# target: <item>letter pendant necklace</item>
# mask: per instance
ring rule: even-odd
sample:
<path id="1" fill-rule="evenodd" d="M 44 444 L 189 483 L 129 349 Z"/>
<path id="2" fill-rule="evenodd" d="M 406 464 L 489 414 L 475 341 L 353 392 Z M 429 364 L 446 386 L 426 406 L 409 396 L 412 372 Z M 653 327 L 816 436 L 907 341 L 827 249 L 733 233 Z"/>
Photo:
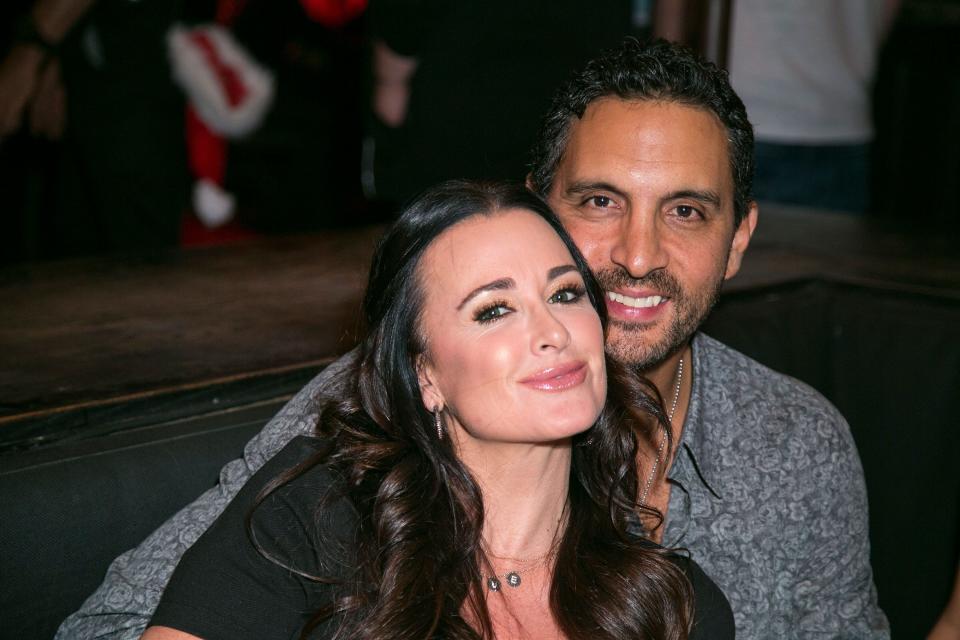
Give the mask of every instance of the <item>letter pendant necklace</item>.
<path id="1" fill-rule="evenodd" d="M 646 480 L 645 486 L 640 498 L 640 503 L 646 506 L 646 501 L 652 487 L 662 456 L 666 440 L 666 433 L 661 433 L 658 447 L 656 457 Z M 671 406 L 668 416 L 668 422 L 672 427 L 672 423 L 677 407 L 682 383 L 684 367 L 684 361 L 682 357 L 679 361 L 675 382 L 674 392 Z M 660 429 L 664 430 L 661 424 Z"/>
<path id="2" fill-rule="evenodd" d="M 511 567 L 510 571 L 500 574 L 495 574 L 487 578 L 486 583 L 490 591 L 497 592 L 501 591 L 504 582 L 513 589 L 520 586 L 522 582 L 521 574 L 527 574 L 547 564 L 556 553 L 560 540 L 559 534 L 563 518 L 569 505 L 565 505 L 563 512 L 557 522 L 557 527 L 554 532 L 554 538 L 548 550 L 539 556 L 525 560 L 518 558 L 499 556 L 487 551 L 485 555 L 492 560 L 498 560 Z"/>
<path id="3" fill-rule="evenodd" d="M 498 556 L 488 553 L 487 555 L 492 559 L 504 561 L 509 561 L 513 568 L 508 572 L 501 574 L 496 574 L 487 578 L 487 585 L 490 590 L 496 592 L 501 591 L 504 582 L 509 586 L 513 588 L 519 587 L 522 582 L 521 574 L 530 572 L 545 564 L 547 560 L 553 556 L 556 549 L 555 543 L 545 554 L 525 561 L 517 558 L 504 557 Z"/>

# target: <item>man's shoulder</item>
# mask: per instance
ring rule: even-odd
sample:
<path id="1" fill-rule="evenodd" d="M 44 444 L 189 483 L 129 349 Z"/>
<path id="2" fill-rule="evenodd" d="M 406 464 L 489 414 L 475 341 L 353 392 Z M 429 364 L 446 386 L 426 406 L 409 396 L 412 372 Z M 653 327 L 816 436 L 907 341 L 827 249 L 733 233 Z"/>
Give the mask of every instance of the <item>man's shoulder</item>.
<path id="1" fill-rule="evenodd" d="M 707 336 L 698 333 L 694 342 L 695 388 L 699 390 L 691 402 L 685 443 L 695 452 L 697 469 L 718 499 L 699 499 L 694 503 L 693 522 L 684 544 L 694 551 L 705 570 L 723 587 L 736 612 L 738 635 L 749 637 L 784 637 L 802 633 L 796 623 L 809 623 L 835 637 L 884 637 L 874 632 L 844 634 L 877 612 L 868 565 L 866 494 L 859 458 L 847 423 L 830 402 L 808 385 L 773 370 Z M 750 558 L 750 572 L 743 571 L 743 558 Z"/>
<path id="2" fill-rule="evenodd" d="M 722 408 L 732 416 L 739 416 L 745 413 L 757 418 L 769 415 L 792 417 L 794 422 L 814 420 L 843 421 L 839 411 L 819 392 L 809 385 L 788 375 L 778 372 L 742 353 L 705 334 L 699 333 L 694 341 L 697 351 L 695 362 L 699 369 L 695 374 L 700 376 L 704 384 L 700 387 L 706 407 Z"/>
<path id="3" fill-rule="evenodd" d="M 245 446 L 245 456 L 255 469 L 279 450 L 296 435 L 308 435 L 314 433 L 320 413 L 325 403 L 331 400 L 345 397 L 352 380 L 351 373 L 357 357 L 357 350 L 355 349 L 331 363 L 322 370 L 288 401 L 286 405 L 272 418 L 261 432 Z"/>
<path id="4" fill-rule="evenodd" d="M 698 405 L 699 421 L 704 425 L 706 439 L 716 443 L 718 438 L 732 446 L 750 446 L 757 451 L 804 451 L 815 458 L 825 452 L 842 453 L 850 464 L 857 458 L 856 449 L 848 424 L 836 407 L 819 392 L 807 384 L 770 368 L 708 336 L 697 335 L 695 363 L 700 367 L 694 374 L 700 376 Z"/>

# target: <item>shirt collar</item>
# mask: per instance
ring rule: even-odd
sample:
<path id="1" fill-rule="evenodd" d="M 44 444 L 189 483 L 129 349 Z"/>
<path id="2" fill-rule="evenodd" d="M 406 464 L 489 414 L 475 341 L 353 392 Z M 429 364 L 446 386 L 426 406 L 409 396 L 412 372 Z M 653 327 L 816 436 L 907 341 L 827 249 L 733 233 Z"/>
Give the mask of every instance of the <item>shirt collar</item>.
<path id="1" fill-rule="evenodd" d="M 718 474 L 713 472 L 712 458 L 716 453 L 715 448 L 713 452 L 709 441 L 710 431 L 705 419 L 706 408 L 704 402 L 706 380 L 709 375 L 707 371 L 707 353 L 710 339 L 697 332 L 691 341 L 692 367 L 691 366 L 692 384 L 690 399 L 682 431 L 677 456 L 687 454 L 693 464 L 696 478 L 718 499 L 722 499 L 722 481 Z"/>

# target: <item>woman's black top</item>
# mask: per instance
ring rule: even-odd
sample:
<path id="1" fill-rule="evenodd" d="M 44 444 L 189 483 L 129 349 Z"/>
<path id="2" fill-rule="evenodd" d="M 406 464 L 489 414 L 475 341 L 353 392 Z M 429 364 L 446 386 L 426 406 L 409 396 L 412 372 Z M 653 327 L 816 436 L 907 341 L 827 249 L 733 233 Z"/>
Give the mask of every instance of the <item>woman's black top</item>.
<path id="1" fill-rule="evenodd" d="M 182 557 L 149 624 L 174 628 L 210 640 L 261 640 L 298 638 L 302 629 L 316 611 L 332 602 L 335 588 L 300 575 L 335 577 L 348 575 L 349 550 L 357 515 L 345 499 L 331 499 L 321 511 L 317 507 L 322 497 L 338 485 L 326 465 L 317 465 L 274 492 L 252 512 L 252 530 L 263 552 L 272 555 L 277 562 L 269 561 L 250 541 L 245 522 L 261 490 L 280 475 L 318 452 L 324 441 L 300 435 L 269 461 L 245 486 L 216 521 Z M 731 607 L 720 590 L 692 560 L 676 555 L 674 559 L 691 581 L 695 594 L 695 625 L 691 638 L 717 640 L 735 637 Z M 335 630 L 321 625 L 310 638 L 326 638 Z"/>

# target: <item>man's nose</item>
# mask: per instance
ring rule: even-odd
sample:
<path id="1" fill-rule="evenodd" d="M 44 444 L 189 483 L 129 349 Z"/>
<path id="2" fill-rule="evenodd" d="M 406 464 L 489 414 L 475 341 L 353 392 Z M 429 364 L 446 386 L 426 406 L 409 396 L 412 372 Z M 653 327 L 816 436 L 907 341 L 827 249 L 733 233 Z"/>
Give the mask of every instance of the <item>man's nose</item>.
<path id="1" fill-rule="evenodd" d="M 663 232 L 655 216 L 632 213 L 625 220 L 611 250 L 611 261 L 626 270 L 633 278 L 640 279 L 657 270 L 667 267 L 668 257 L 664 244 Z"/>

